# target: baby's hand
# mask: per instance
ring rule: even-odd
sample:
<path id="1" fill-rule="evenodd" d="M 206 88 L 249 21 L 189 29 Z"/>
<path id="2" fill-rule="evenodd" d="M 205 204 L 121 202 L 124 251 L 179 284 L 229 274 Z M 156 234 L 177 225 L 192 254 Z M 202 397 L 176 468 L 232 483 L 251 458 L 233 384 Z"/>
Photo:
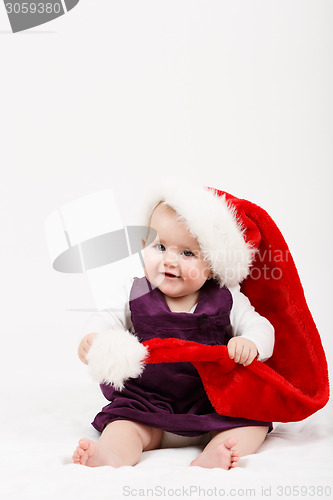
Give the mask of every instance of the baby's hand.
<path id="1" fill-rule="evenodd" d="M 244 365 L 242 366 L 247 366 L 251 364 L 253 360 L 257 357 L 258 351 L 255 344 L 251 341 L 245 338 L 239 337 L 232 337 L 227 344 L 229 357 L 237 363 Z"/>
<path id="2" fill-rule="evenodd" d="M 86 356 L 91 346 L 93 341 L 98 334 L 96 333 L 89 333 L 82 339 L 79 345 L 78 352 L 78 354 L 80 359 L 83 363 L 88 364 L 87 359 L 86 361 Z"/>

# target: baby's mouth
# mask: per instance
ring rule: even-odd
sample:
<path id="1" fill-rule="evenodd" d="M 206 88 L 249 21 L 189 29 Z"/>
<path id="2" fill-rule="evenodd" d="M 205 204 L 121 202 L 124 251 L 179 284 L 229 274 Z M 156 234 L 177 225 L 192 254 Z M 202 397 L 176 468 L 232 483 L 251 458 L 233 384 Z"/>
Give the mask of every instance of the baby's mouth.
<path id="1" fill-rule="evenodd" d="M 165 277 L 169 278 L 174 279 L 176 279 L 180 277 L 176 275 L 168 272 L 164 272 L 162 273 Z"/>

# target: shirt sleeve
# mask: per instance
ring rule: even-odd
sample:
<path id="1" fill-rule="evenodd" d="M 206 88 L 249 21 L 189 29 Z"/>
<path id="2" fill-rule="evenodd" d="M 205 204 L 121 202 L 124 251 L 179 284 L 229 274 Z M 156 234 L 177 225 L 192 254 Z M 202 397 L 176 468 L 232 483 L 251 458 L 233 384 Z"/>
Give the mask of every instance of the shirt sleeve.
<path id="1" fill-rule="evenodd" d="M 274 339 L 275 335 L 274 328 L 268 320 L 255 311 L 248 298 L 240 291 L 240 287 L 229 288 L 233 298 L 233 304 L 230 316 L 230 320 L 232 328 L 233 336 L 241 336 L 252 341 L 256 346 L 259 354 L 257 358 L 261 361 L 265 361 L 272 356 L 274 345 Z"/>
<path id="2" fill-rule="evenodd" d="M 122 327 L 126 330 L 133 331 L 133 326 L 131 320 L 129 302 L 130 291 L 133 283 L 133 279 L 129 279 L 120 286 L 117 291 L 117 297 L 114 303 L 114 307 L 92 314 L 83 326 L 83 335 L 90 333 L 105 333 L 116 327 Z"/>

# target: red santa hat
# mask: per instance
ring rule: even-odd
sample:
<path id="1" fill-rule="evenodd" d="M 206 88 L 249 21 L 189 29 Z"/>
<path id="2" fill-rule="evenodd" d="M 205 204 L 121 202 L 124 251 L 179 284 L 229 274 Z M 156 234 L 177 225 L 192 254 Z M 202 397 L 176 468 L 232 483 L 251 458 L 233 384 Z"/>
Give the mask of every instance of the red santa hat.
<path id="1" fill-rule="evenodd" d="M 247 296 L 257 312 L 268 319 L 275 328 L 275 345 L 272 357 L 265 363 L 255 360 L 247 367 L 237 364 L 229 358 L 226 346 L 208 346 L 176 339 L 152 339 L 142 344 L 131 337 L 127 347 L 122 331 L 108 336 L 99 336 L 94 342 L 87 358 L 92 376 L 100 382 L 104 381 L 120 389 L 127 378 L 139 376 L 146 363 L 177 362 L 191 362 L 197 368 L 208 396 L 215 410 L 224 415 L 266 421 L 278 421 L 282 422 L 302 420 L 321 408 L 327 403 L 329 396 L 328 372 L 326 359 L 319 334 L 307 305 L 301 283 L 292 257 L 283 236 L 269 215 L 260 207 L 248 201 L 237 198 L 223 191 L 195 187 L 180 191 L 176 189 L 166 190 L 164 194 L 153 195 L 148 210 L 150 214 L 158 203 L 163 202 L 175 210 L 198 241 L 204 256 L 209 262 L 214 275 L 221 286 L 231 287 L 241 283 L 241 291 Z M 121 357 L 119 351 L 119 341 L 123 345 Z M 117 359 L 111 360 L 116 349 Z"/>

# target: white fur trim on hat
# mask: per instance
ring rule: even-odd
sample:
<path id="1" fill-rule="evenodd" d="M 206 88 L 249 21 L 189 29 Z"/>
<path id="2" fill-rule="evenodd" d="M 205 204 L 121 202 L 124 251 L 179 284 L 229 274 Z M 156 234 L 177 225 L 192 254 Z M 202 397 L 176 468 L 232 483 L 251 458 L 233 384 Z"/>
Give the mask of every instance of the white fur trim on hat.
<path id="1" fill-rule="evenodd" d="M 142 372 L 144 368 L 144 361 L 148 353 L 146 347 L 140 343 L 136 336 L 123 328 L 119 327 L 97 335 L 92 344 L 86 357 L 88 364 L 88 369 L 91 376 L 97 383 L 106 383 L 112 385 L 115 389 L 119 390 L 123 389 L 125 381 L 129 378 L 137 378 Z"/>
<path id="2" fill-rule="evenodd" d="M 209 263 L 215 279 L 219 282 L 220 286 L 232 287 L 240 283 L 249 273 L 251 264 L 255 253 L 251 245 L 246 242 L 243 236 L 244 229 L 238 219 L 234 208 L 226 200 L 225 195 L 219 196 L 212 191 L 200 186 L 186 185 L 182 187 L 167 187 L 153 193 L 149 207 L 149 217 L 156 206 L 162 201 L 175 210 L 186 224 L 192 234 L 198 241 L 204 257 Z"/>

